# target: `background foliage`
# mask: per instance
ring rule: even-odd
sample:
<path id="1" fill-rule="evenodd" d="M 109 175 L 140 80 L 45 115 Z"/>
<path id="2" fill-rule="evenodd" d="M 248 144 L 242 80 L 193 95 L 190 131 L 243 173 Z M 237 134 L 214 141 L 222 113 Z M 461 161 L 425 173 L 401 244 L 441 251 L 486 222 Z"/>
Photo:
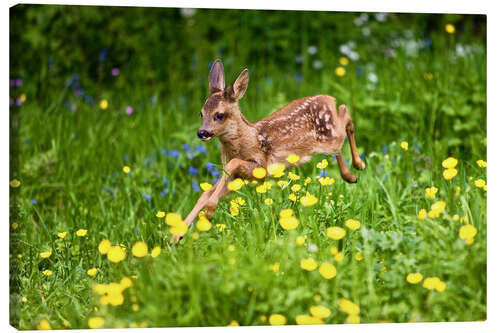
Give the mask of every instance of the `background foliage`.
<path id="1" fill-rule="evenodd" d="M 226 325 L 233 319 L 244 325 L 259 324 L 259 316 L 275 312 L 288 313 L 291 318 L 307 309 L 316 294 L 330 307 L 339 296 L 352 297 L 364 310 L 361 321 L 476 320 L 486 318 L 485 253 L 486 194 L 474 187 L 470 177 L 485 177 L 474 161 L 486 158 L 486 16 L 235 10 L 20 5 L 11 9 L 10 59 L 11 63 L 11 178 L 21 180 L 21 186 L 11 189 L 11 239 L 11 321 L 17 328 L 33 328 L 45 317 L 56 327 L 84 328 L 98 303 L 91 291 L 92 279 L 84 273 L 91 267 L 100 267 L 96 280 L 105 283 L 136 274 L 133 296 L 141 310 L 132 310 L 132 302 L 119 309 L 102 307 L 98 309 L 109 327 L 139 325 Z M 246 67 L 250 72 L 250 85 L 240 105 L 247 118 L 254 122 L 294 99 L 320 93 L 333 95 L 353 113 L 358 145 L 369 166 L 356 187 L 346 187 L 331 164 L 328 171 L 337 179 L 331 202 L 322 197 L 315 211 L 293 206 L 306 217 L 299 233 L 286 234 L 267 217 L 290 205 L 286 197 L 274 191 L 275 208 L 270 213 L 251 189 L 243 193 L 249 207 L 236 217 L 230 215 L 228 202 L 222 201 L 213 228 L 196 242 L 187 237 L 184 245 L 171 250 L 166 246 L 169 236 L 165 225 L 153 216 L 158 210 L 177 211 L 185 216 L 198 197 L 200 181 L 214 182 L 219 174 L 208 168 L 207 163 L 219 164 L 218 143 L 199 144 L 195 134 L 200 124 L 199 111 L 208 93 L 208 72 L 212 60 L 222 58 L 228 84 Z M 340 270 L 335 285 L 328 285 L 319 277 L 309 277 L 298 267 L 297 258 L 307 253 L 326 259 L 331 243 L 320 237 L 328 226 L 343 223 L 344 216 L 358 217 L 366 229 L 340 245 L 347 257 L 343 274 Z M 143 263 L 129 255 L 122 267 L 110 263 L 96 251 L 102 237 L 130 248 L 138 239 L 163 248 L 162 256 Z M 436 185 L 451 211 L 443 225 L 415 225 L 417 211 L 425 205 L 424 187 Z M 407 291 L 406 274 L 412 270 L 438 274 L 449 281 L 448 294 L 428 295 L 425 290 Z M 458 223 L 451 218 L 456 213 L 471 220 L 479 230 L 476 242 L 468 248 L 457 238 Z M 442 179 L 440 162 L 450 155 L 460 159 L 455 185 Z M 269 273 L 268 265 L 280 260 L 287 277 L 284 281 Z M 300 233 L 309 235 L 308 248 L 296 248 L 294 239 Z M 315 163 L 300 168 L 301 178 L 316 176 Z M 216 232 L 215 223 L 226 223 L 231 236 Z M 352 256 L 364 248 L 364 263 L 359 266 Z M 85 240 L 73 235 L 80 227 L 89 230 Z M 404 155 L 398 145 L 403 140 L 410 142 L 408 154 Z M 51 261 L 40 259 L 39 252 L 52 249 Z M 382 277 L 383 257 L 394 265 Z M 334 312 L 328 323 L 342 323 L 345 318 Z M 62 242 L 55 234 L 65 230 L 73 234 Z M 122 168 L 124 164 L 132 166 L 132 174 L 124 178 Z M 48 278 L 40 273 L 49 267 L 56 273 Z M 444 25 L 452 23 L 456 31 L 450 35 Z M 346 75 L 335 75 L 338 66 L 346 69 Z M 232 244 L 238 245 L 234 254 L 225 250 Z M 347 56 L 349 64 L 340 66 L 339 59 Z M 238 257 L 237 269 L 227 261 Z M 463 191 L 454 195 L 458 185 Z"/>

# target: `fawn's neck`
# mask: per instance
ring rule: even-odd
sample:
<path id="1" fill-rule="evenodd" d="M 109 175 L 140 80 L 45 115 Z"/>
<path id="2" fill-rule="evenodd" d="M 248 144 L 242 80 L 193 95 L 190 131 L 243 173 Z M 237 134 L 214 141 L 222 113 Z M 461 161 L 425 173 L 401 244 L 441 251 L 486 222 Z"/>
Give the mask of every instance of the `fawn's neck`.
<path id="1" fill-rule="evenodd" d="M 219 138 L 224 150 L 228 156 L 228 161 L 233 158 L 238 158 L 245 159 L 245 151 L 250 149 L 256 145 L 256 130 L 254 125 L 247 120 L 240 111 L 231 121 L 231 124 L 228 124 L 227 128 L 224 134 L 220 135 Z"/>

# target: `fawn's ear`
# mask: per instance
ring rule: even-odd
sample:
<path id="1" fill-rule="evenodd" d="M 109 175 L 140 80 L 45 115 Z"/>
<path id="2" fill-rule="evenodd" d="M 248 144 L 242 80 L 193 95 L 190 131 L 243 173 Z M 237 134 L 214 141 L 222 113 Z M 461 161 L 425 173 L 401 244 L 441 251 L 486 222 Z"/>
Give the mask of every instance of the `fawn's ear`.
<path id="1" fill-rule="evenodd" d="M 227 88 L 226 92 L 227 96 L 232 99 L 237 100 L 241 99 L 245 93 L 248 86 L 249 74 L 248 69 L 244 69 L 232 85 Z"/>
<path id="2" fill-rule="evenodd" d="M 220 59 L 216 59 L 218 60 L 215 60 L 211 68 L 209 76 L 209 90 L 210 94 L 212 94 L 216 92 L 223 91 L 225 87 L 225 80 L 224 71 L 222 63 Z"/>

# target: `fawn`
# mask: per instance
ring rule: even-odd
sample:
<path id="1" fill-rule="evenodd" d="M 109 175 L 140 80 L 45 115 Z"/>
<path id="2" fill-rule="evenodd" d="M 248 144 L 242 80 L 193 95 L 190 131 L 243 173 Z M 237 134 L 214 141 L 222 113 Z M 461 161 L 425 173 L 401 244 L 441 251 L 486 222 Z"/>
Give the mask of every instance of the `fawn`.
<path id="1" fill-rule="evenodd" d="M 365 170 L 365 164 L 358 154 L 354 137 L 354 125 L 345 104 L 340 106 L 337 112 L 335 98 L 327 95 L 316 95 L 295 100 L 265 118 L 254 123 L 249 122 L 240 111 L 238 102 L 243 96 L 248 86 L 249 72 L 245 68 L 231 86 L 225 88 L 225 77 L 222 63 L 218 58 L 212 65 L 209 76 L 209 96 L 201 111 L 202 123 L 197 135 L 203 142 L 218 137 L 221 143 L 221 158 L 224 171 L 221 177 L 213 187 L 201 195 L 196 204 L 184 221 L 187 226 L 191 224 L 201 210 L 206 209 L 205 216 L 211 220 L 219 199 L 230 192 L 227 186 L 228 178 L 239 177 L 249 180 L 255 179 L 251 171 L 258 167 L 267 168 L 270 164 L 279 163 L 285 165 L 291 165 L 285 160 L 292 152 L 300 157 L 299 164 L 309 161 L 314 153 L 335 154 L 342 178 L 349 183 L 355 183 L 357 179 L 346 166 L 341 151 L 347 133 L 350 145 L 353 165 L 356 169 Z M 178 242 L 182 236 L 173 236 L 172 242 Z"/>

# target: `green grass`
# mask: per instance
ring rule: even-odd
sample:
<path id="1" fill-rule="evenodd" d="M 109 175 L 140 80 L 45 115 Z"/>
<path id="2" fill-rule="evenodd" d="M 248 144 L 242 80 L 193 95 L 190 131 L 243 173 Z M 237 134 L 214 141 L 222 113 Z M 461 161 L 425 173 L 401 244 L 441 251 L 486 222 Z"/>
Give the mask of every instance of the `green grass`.
<path id="1" fill-rule="evenodd" d="M 10 189 L 10 305 L 11 324 L 20 329 L 33 329 L 45 318 L 53 328 L 87 328 L 89 317 L 104 317 L 104 327 L 224 326 L 235 320 L 241 325 L 263 325 L 271 314 L 283 314 L 291 325 L 298 314 L 308 314 L 311 306 L 322 305 L 332 310 L 324 323 L 345 323 L 347 316 L 338 306 L 338 299 L 346 298 L 360 306 L 360 322 L 471 321 L 486 319 L 486 191 L 473 185 L 476 179 L 486 179 L 486 170 L 475 164 L 478 159 L 486 160 L 485 57 L 483 39 L 466 57 L 455 56 L 456 35 L 448 36 L 441 27 L 433 36 L 434 50 L 410 58 L 401 51 L 393 58 L 361 48 L 361 61 L 346 66 L 347 76 L 337 78 L 333 73 L 340 56 L 337 51 L 328 51 L 323 70 L 313 70 L 299 81 L 290 73 L 282 73 L 276 65 L 256 66 L 250 74 L 250 86 L 241 104 L 242 111 L 253 122 L 292 100 L 309 94 L 328 93 L 347 105 L 353 114 L 358 148 L 365 155 L 366 171 L 353 170 L 359 181 L 352 186 L 342 181 L 332 157 L 318 155 L 309 163 L 295 169 L 302 185 L 307 177 L 313 179 L 306 189 L 320 200 L 310 208 L 289 200 L 290 186 L 282 190 L 276 184 L 266 194 L 258 194 L 251 183 L 220 201 L 209 231 L 190 230 L 178 246 L 169 247 L 170 233 L 164 219 L 155 216 L 158 211 L 176 212 L 185 217 L 200 195 L 192 185 L 215 180 L 206 167 L 208 161 L 220 170 L 219 145 L 215 140 L 204 144 L 195 138 L 200 122 L 198 113 L 206 97 L 206 81 L 198 87 L 190 82 L 180 82 L 178 89 L 185 93 L 161 95 L 154 104 L 148 100 L 156 91 L 137 80 L 129 80 L 126 68 L 115 81 L 94 83 L 86 88 L 94 94 L 96 105 L 75 96 L 70 88 L 51 89 L 43 99 L 36 94 L 40 82 L 27 79 L 10 94 L 15 97 L 24 92 L 28 98 L 21 107 L 11 107 L 11 179 L 21 180 L 21 186 Z M 120 281 L 124 277 L 131 277 L 133 285 L 125 291 L 122 306 L 102 305 L 92 286 Z M 337 275 L 329 281 L 316 270 L 310 272 L 301 268 L 300 260 L 309 257 L 336 265 Z M 121 263 L 112 263 L 97 250 L 102 238 L 125 246 L 127 255 Z M 443 293 L 406 282 L 406 276 L 414 272 L 446 282 Z M 163 250 L 158 257 L 135 258 L 130 250 L 138 240 Z M 300 222 L 296 230 L 285 231 L 279 224 L 279 211 L 291 207 Z M 443 179 L 441 162 L 449 156 L 458 158 L 458 175 L 451 180 Z M 325 157 L 328 161 L 327 175 L 336 179 L 334 185 L 321 187 L 317 181 L 320 171 L 314 166 Z M 447 203 L 443 213 L 437 218 L 417 219 L 419 209 L 429 210 L 438 199 Z M 458 236 L 465 216 L 478 232 L 470 246 Z M 327 227 L 342 226 L 348 233 L 338 242 L 326 237 Z M 230 214 L 230 201 L 238 196 L 246 200 L 236 217 Z M 226 81 L 233 80 L 242 68 L 232 65 L 226 66 Z M 361 229 L 351 232 L 343 223 L 350 218 L 361 221 Z M 434 199 L 425 199 L 425 188 L 436 186 L 439 190 Z M 345 258 L 337 263 L 329 250 L 336 245 Z M 376 71 L 378 82 L 369 83 L 366 73 Z M 105 98 L 110 103 L 106 110 L 99 109 L 98 101 Z M 128 117 L 124 112 L 126 105 L 134 105 L 134 113 Z M 99 269 L 95 278 L 85 274 L 93 266 Z M 297 236 L 308 236 L 302 246 L 296 245 Z M 74 234 L 81 228 L 89 230 L 84 238 Z M 53 251 L 49 259 L 40 258 L 41 251 Z M 66 239 L 58 239 L 57 232 L 68 231 Z M 343 157 L 351 160 L 347 141 Z M 409 141 L 408 151 L 400 148 L 401 141 Z M 199 176 L 190 175 L 189 166 L 198 170 Z M 273 198 L 273 205 L 265 206 L 264 198 Z M 121 170 L 126 164 L 132 171 L 127 175 Z M 77 106 L 73 113 L 64 101 Z M 49 277 L 41 273 L 48 268 L 53 272 Z M 432 80 L 424 79 L 424 73 L 432 73 Z M 277 273 L 269 267 L 279 262 Z M 198 152 L 196 145 L 206 148 L 206 152 Z M 178 157 L 171 156 L 172 149 L 180 152 Z M 356 76 L 357 65 L 365 71 Z M 357 252 L 362 253 L 362 260 L 354 259 Z M 223 232 L 215 224 L 225 224 Z"/>

